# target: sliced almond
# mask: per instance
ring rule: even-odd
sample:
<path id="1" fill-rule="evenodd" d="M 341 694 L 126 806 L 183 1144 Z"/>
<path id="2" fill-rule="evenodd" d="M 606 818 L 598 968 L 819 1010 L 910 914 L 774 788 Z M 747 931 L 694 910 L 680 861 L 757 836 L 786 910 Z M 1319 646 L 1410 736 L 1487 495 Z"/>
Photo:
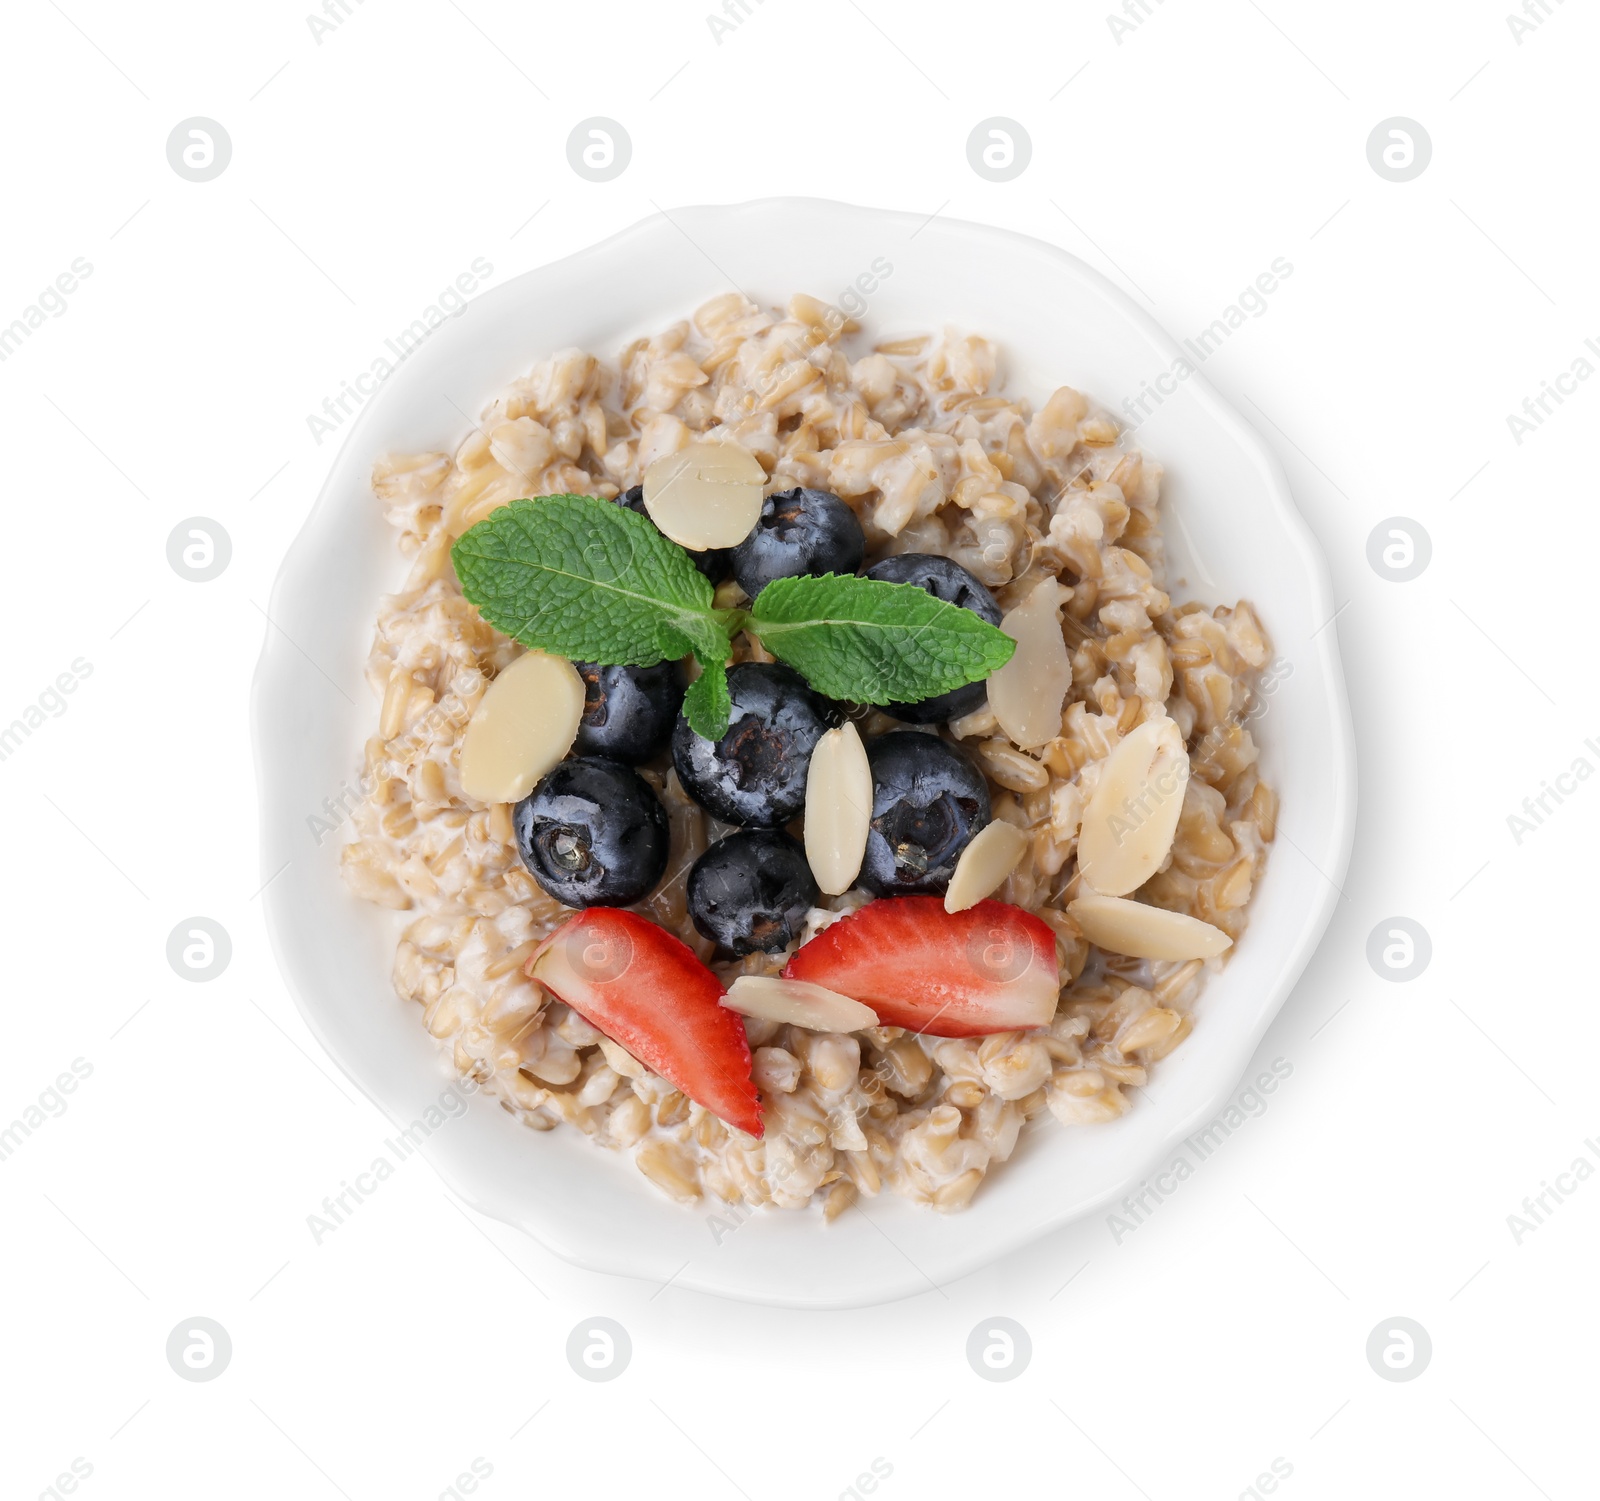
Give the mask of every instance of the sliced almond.
<path id="1" fill-rule="evenodd" d="M 1020 749 L 1038 748 L 1061 734 L 1062 707 L 1072 682 L 1072 669 L 1061 627 L 1061 608 L 1074 592 L 1051 577 L 1039 581 L 1023 602 L 1004 616 L 1000 628 L 1018 643 L 1011 660 L 988 679 L 988 702 L 1002 730 Z"/>
<path id="2" fill-rule="evenodd" d="M 567 659 L 532 650 L 516 660 L 493 680 L 474 712 L 463 737 L 459 760 L 460 784 L 469 797 L 486 804 L 517 802 L 529 794 L 537 782 L 565 757 L 576 739 L 585 702 L 584 681 Z"/>
<path id="3" fill-rule="evenodd" d="M 955 913 L 969 909 L 998 889 L 1015 868 L 1030 843 L 1028 835 L 1011 823 L 997 818 L 984 827 L 967 846 L 959 858 L 944 898 L 945 911 Z"/>
<path id="4" fill-rule="evenodd" d="M 793 1025 L 821 1032 L 854 1032 L 878 1026 L 878 1017 L 872 1009 L 861 1003 L 817 984 L 784 978 L 742 975 L 736 978 L 722 1002 L 725 1007 L 750 1017 Z"/>
<path id="5" fill-rule="evenodd" d="M 1086 940 L 1111 953 L 1140 958 L 1181 961 L 1212 958 L 1232 945 L 1231 937 L 1218 928 L 1199 919 L 1129 899 L 1086 890 L 1067 907 Z"/>
<path id="6" fill-rule="evenodd" d="M 821 891 L 836 896 L 850 889 L 859 873 L 870 829 L 874 785 L 865 748 L 853 723 L 846 722 L 842 727 L 826 732 L 815 745 L 809 766 L 805 804 L 804 841 L 808 863 Z"/>
<path id="7" fill-rule="evenodd" d="M 1191 770 L 1181 730 L 1172 719 L 1163 718 L 1139 725 L 1121 740 L 1102 764 L 1098 781 L 1085 809 L 1079 836 L 1078 861 L 1085 882 L 1100 894 L 1120 896 L 1137 889 L 1161 867 L 1171 849 Z"/>
<path id="8" fill-rule="evenodd" d="M 643 474 L 643 496 L 646 511 L 663 534 L 690 551 L 732 547 L 745 540 L 759 518 L 766 475 L 758 459 L 734 443 L 692 443 L 681 450 L 653 461 Z"/>

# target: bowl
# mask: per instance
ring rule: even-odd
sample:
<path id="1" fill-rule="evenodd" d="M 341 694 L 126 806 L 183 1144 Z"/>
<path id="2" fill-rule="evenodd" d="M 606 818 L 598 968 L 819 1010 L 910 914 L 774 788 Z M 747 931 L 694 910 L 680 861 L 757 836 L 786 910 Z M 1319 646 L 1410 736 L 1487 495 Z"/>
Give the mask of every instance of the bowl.
<path id="1" fill-rule="evenodd" d="M 775 1305 L 828 1309 L 877 1303 L 939 1286 L 1120 1198 L 1186 1137 L 1225 1109 L 1263 1034 L 1309 961 L 1329 920 L 1350 853 L 1355 813 L 1354 748 L 1326 566 L 1273 455 L 1156 323 L 1093 268 L 1045 242 L 976 224 L 804 199 L 768 199 L 739 205 L 685 208 L 644 221 L 591 248 L 484 292 L 415 347 L 361 410 L 276 581 L 252 702 L 268 927 L 281 970 L 306 1023 L 332 1058 L 468 1205 L 524 1230 L 549 1250 L 584 1267 Z M 669 1203 L 623 1154 L 603 1150 L 576 1131 L 531 1132 L 489 1098 L 471 1096 L 388 977 L 401 918 L 349 896 L 337 868 L 345 814 L 377 708 L 362 678 L 378 596 L 397 587 L 404 567 L 368 482 L 373 459 L 388 451 L 454 450 L 488 397 L 550 352 L 572 344 L 609 357 L 635 336 L 662 328 L 733 285 L 765 305 L 804 290 L 856 314 L 874 336 L 963 328 L 999 342 L 1010 389 L 1040 400 L 1065 383 L 1139 426 L 1138 445 L 1166 466 L 1163 507 L 1174 598 L 1255 602 L 1281 662 L 1257 724 L 1264 774 L 1281 795 L 1280 835 L 1253 899 L 1249 928 L 1223 971 L 1208 980 L 1191 1037 L 1156 1069 L 1158 1087 L 1113 1124 L 1065 1129 L 1047 1115 L 1026 1129 L 1014 1157 L 991 1173 L 968 1210 L 946 1217 L 886 1193 L 825 1227 L 819 1214 Z"/>

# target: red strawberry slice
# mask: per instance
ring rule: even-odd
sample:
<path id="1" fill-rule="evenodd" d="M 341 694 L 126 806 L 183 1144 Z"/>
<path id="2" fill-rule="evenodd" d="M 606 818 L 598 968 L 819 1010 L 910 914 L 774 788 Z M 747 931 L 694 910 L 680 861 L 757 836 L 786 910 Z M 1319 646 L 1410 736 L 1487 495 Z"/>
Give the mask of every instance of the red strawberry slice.
<path id="1" fill-rule="evenodd" d="M 819 984 L 873 1007 L 883 1025 L 944 1037 L 964 1037 L 1047 1025 L 1055 1011 L 1060 990 L 1054 934 L 1044 922 L 1017 907 L 990 899 L 957 914 L 946 913 L 941 897 L 912 896 L 876 900 L 826 928 L 795 952 L 784 972 L 787 977 Z"/>
<path id="2" fill-rule="evenodd" d="M 760 1096 L 751 1078 L 752 1061 L 741 1016 L 721 1005 L 724 988 L 686 945 L 650 921 L 628 911 L 597 906 L 581 912 L 545 939 L 528 962 L 527 973 L 650 1069 L 735 1128 L 759 1139 L 763 1133 Z"/>

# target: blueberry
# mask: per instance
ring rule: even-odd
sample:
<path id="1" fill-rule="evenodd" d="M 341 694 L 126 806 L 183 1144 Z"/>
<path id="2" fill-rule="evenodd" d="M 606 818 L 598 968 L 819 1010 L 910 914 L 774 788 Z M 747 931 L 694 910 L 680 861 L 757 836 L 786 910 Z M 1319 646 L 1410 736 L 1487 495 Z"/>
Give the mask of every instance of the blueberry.
<path id="1" fill-rule="evenodd" d="M 906 730 L 881 735 L 867 746 L 874 788 L 871 824 L 859 882 L 878 896 L 942 893 L 947 887 L 961 853 L 992 816 L 987 781 L 964 752 L 928 733 Z"/>
<path id="2" fill-rule="evenodd" d="M 732 549 L 710 549 L 699 551 L 684 549 L 698 570 L 714 585 L 727 578 L 731 570 Z M 651 519 L 644 504 L 642 485 L 634 485 L 617 497 L 617 503 L 624 505 L 647 519 Z"/>
<path id="3" fill-rule="evenodd" d="M 733 577 L 752 600 L 766 584 L 780 578 L 828 573 L 854 574 L 864 560 L 865 542 L 862 526 L 851 508 L 830 491 L 797 487 L 766 497 L 755 528 L 732 552 Z"/>
<path id="4" fill-rule="evenodd" d="M 559 763 L 513 811 L 513 825 L 521 858 L 539 885 L 551 896 L 568 907 L 629 906 L 647 896 L 665 873 L 669 850 L 669 818 L 652 788 L 630 766 L 602 757 L 582 757 Z"/>
<path id="5" fill-rule="evenodd" d="M 687 885 L 688 912 L 698 932 L 738 957 L 756 951 L 779 952 L 798 940 L 808 910 L 818 901 L 819 891 L 801 846 L 779 829 L 736 832 L 710 846 L 691 869 Z"/>
<path id="6" fill-rule="evenodd" d="M 888 582 L 914 584 L 941 600 L 972 611 L 989 623 L 998 627 L 1003 614 L 988 587 L 958 563 L 936 554 L 907 553 L 886 558 L 866 571 L 866 577 Z M 976 711 L 987 702 L 986 684 L 981 680 L 914 703 L 899 703 L 882 706 L 890 716 L 915 724 L 941 723 Z"/>
<path id="7" fill-rule="evenodd" d="M 838 716 L 833 704 L 812 691 L 795 671 L 778 664 L 742 663 L 727 672 L 732 712 L 727 733 L 716 743 L 696 734 L 681 714 L 673 733 L 672 756 L 681 783 L 690 796 L 723 822 L 766 828 L 781 826 L 799 814 L 803 806 L 810 758 L 816 743 Z"/>
<path id="8" fill-rule="evenodd" d="M 635 764 L 649 760 L 665 750 L 685 692 L 681 667 L 676 662 L 666 661 L 649 667 L 621 666 L 574 662 L 585 686 L 585 704 L 574 749 L 579 755 L 600 755 Z"/>

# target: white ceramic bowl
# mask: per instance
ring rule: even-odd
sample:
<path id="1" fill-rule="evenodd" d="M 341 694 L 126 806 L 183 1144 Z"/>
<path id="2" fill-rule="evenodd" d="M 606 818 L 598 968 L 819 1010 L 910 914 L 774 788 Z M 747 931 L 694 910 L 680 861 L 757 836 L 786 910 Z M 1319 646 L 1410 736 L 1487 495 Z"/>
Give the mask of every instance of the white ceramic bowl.
<path id="1" fill-rule="evenodd" d="M 402 574 L 392 535 L 368 489 L 371 464 L 384 451 L 453 450 L 487 397 L 549 352 L 572 344 L 609 357 L 634 336 L 665 327 L 732 283 L 766 305 L 801 290 L 837 303 L 862 274 L 878 281 L 863 317 L 871 334 L 938 330 L 947 324 L 998 340 L 1012 389 L 1038 400 L 1070 383 L 1113 410 L 1182 357 L 1176 342 L 1096 271 L 1049 244 L 973 224 L 794 198 L 682 210 L 643 222 L 595 247 L 485 293 L 439 330 L 388 379 L 354 424 L 277 581 L 252 704 L 261 798 L 263 878 L 290 864 L 266 889 L 267 917 L 281 967 L 308 1025 L 347 1075 L 398 1124 L 419 1117 L 453 1079 L 413 1004 L 397 1000 L 388 981 L 398 920 L 347 895 L 338 873 L 338 835 L 315 842 L 308 820 L 352 783 L 377 712 L 362 679 L 377 600 Z M 1257 727 L 1265 775 L 1281 794 L 1281 835 L 1253 901 L 1249 929 L 1223 973 L 1209 982 L 1192 1037 L 1158 1068 L 1159 1096 L 1134 1091 L 1135 1108 L 1113 1125 L 1065 1129 L 1047 1115 L 1027 1129 L 1014 1157 L 991 1173 L 968 1211 L 946 1218 L 887 1194 L 825 1228 L 816 1214 L 757 1211 L 733 1233 L 709 1223 L 718 1208 L 667 1203 L 628 1160 L 565 1128 L 537 1135 L 483 1097 L 429 1135 L 424 1151 L 448 1185 L 473 1207 L 524 1229 L 549 1249 L 582 1266 L 768 1303 L 822 1308 L 883 1302 L 962 1275 L 1120 1196 L 1184 1137 L 1220 1110 L 1322 935 L 1347 863 L 1354 822 L 1354 751 L 1325 565 L 1273 455 L 1198 373 L 1178 382 L 1140 428 L 1140 446 L 1166 466 L 1163 509 L 1175 592 L 1217 604 L 1252 599 L 1291 669 Z"/>

